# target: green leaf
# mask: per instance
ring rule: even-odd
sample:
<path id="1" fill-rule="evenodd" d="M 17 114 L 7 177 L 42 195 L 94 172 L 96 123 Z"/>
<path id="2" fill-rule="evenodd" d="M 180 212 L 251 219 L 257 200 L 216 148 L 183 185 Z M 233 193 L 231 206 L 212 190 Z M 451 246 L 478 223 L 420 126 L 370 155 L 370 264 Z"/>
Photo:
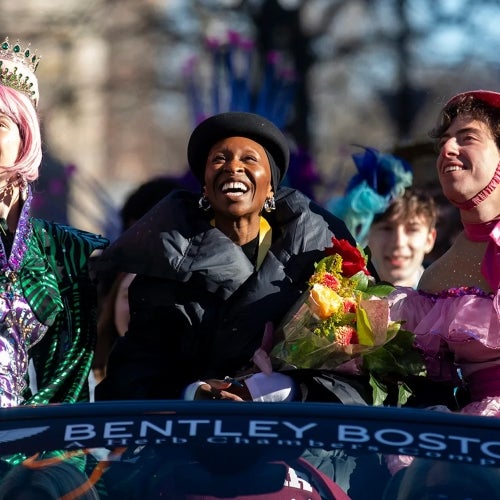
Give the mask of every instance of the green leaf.
<path id="1" fill-rule="evenodd" d="M 388 393 L 386 386 L 384 385 L 374 377 L 370 374 L 369 384 L 372 387 L 373 403 L 374 406 L 382 406 L 387 397 Z"/>
<path id="2" fill-rule="evenodd" d="M 369 278 L 363 271 L 359 271 L 348 279 L 354 283 L 355 288 L 358 290 L 362 291 L 366 291 L 369 287 L 370 281 L 369 282 Z"/>
<path id="3" fill-rule="evenodd" d="M 365 310 L 360 307 L 358 307 L 356 311 L 356 326 L 358 341 L 361 344 L 367 346 L 374 346 L 374 338 L 370 323 L 367 315 Z"/>
<path id="4" fill-rule="evenodd" d="M 398 406 L 402 406 L 405 405 L 408 400 L 413 393 L 412 392 L 410 388 L 404 383 L 400 383 L 398 388 Z"/>
<path id="5" fill-rule="evenodd" d="M 420 351 L 417 350 L 414 346 L 414 334 L 406 330 L 400 329 L 392 340 L 385 345 L 385 347 L 397 361 L 394 367 L 396 372 L 402 375 L 424 375 L 426 370 L 424 360 Z"/>
<path id="6" fill-rule="evenodd" d="M 363 368 L 371 374 L 384 375 L 393 371 L 394 365 L 396 362 L 393 355 L 383 346 L 381 346 L 370 352 L 368 352 L 362 355 L 363 361 Z"/>
<path id="7" fill-rule="evenodd" d="M 421 353 L 413 347 L 414 334 L 405 330 L 399 330 L 394 338 L 390 341 L 374 350 L 362 355 L 364 369 L 369 373 L 384 377 L 419 375 L 425 374 L 425 364 Z"/>
<path id="8" fill-rule="evenodd" d="M 379 297 L 383 298 L 390 294 L 394 289 L 395 288 L 391 285 L 387 284 L 378 284 L 370 286 L 366 289 L 366 293 Z"/>

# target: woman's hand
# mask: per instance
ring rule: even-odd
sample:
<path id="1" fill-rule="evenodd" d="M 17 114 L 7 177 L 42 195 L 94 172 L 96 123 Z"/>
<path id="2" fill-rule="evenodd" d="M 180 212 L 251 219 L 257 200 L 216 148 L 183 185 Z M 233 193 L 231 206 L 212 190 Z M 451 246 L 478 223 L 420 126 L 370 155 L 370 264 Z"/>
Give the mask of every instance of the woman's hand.
<path id="1" fill-rule="evenodd" d="M 260 371 L 267 375 L 271 374 L 273 370 L 271 360 L 268 353 L 270 352 L 273 346 L 273 342 L 274 328 L 272 322 L 267 322 L 265 326 L 262 343 L 260 347 L 256 350 L 252 358 L 253 363 L 257 366 Z"/>
<path id="2" fill-rule="evenodd" d="M 227 400 L 240 401 L 251 400 L 251 397 L 246 386 L 243 382 L 234 383 L 230 381 L 214 379 L 209 379 L 199 386 L 194 396 L 194 400 Z"/>
<path id="3" fill-rule="evenodd" d="M 269 376 L 273 371 L 271 359 L 266 351 L 259 347 L 255 352 L 252 358 L 253 363 L 258 367 L 261 372 Z"/>

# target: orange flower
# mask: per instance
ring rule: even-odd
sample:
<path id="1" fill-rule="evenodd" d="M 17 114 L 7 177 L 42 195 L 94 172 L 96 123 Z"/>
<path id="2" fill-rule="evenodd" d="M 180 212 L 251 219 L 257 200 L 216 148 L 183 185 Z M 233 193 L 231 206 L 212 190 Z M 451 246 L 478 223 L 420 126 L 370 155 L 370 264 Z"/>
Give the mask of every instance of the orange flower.
<path id="1" fill-rule="evenodd" d="M 322 320 L 326 319 L 339 311 L 343 304 L 342 298 L 333 290 L 327 286 L 315 283 L 310 290 L 310 307 L 312 312 Z"/>

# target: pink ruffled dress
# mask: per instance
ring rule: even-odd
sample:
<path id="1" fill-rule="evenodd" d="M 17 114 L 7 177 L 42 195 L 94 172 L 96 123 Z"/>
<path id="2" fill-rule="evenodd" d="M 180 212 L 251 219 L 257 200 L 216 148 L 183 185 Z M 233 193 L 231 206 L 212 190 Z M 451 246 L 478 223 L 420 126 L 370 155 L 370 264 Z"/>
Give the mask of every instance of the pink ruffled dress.
<path id="1" fill-rule="evenodd" d="M 499 304 L 500 292 L 489 294 L 477 288 L 471 287 L 461 287 L 446 290 L 438 294 L 431 294 L 409 288 L 398 288 L 389 297 L 391 304 L 391 320 L 397 321 L 404 320 L 406 329 L 415 333 L 415 345 L 422 350 L 426 363 L 428 377 L 435 380 L 460 382 L 459 371 L 469 389 L 472 401 L 462 409 L 460 413 L 488 416 L 500 417 L 500 333 Z M 386 455 L 385 460 L 389 471 L 393 474 L 412 463 L 414 457 L 402 455 Z"/>
<path id="2" fill-rule="evenodd" d="M 391 320 L 405 320 L 405 328 L 416 334 L 415 343 L 424 353 L 429 378 L 443 381 L 458 380 L 458 368 L 468 386 L 473 402 L 463 408 L 461 412 L 500 417 L 500 290 L 495 294 L 487 293 L 475 287 L 461 287 L 446 290 L 438 294 L 431 294 L 408 288 L 397 288 L 389 298 L 391 305 Z"/>

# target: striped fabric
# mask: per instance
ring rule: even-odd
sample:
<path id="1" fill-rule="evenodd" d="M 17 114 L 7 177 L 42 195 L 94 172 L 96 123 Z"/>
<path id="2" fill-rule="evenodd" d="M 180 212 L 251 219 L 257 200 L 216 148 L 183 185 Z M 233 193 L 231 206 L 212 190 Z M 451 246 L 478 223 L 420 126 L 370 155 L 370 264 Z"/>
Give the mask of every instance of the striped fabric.
<path id="1" fill-rule="evenodd" d="M 95 285 L 89 276 L 88 263 L 93 252 L 106 246 L 107 240 L 97 235 L 65 226 L 37 219 L 31 219 L 32 229 L 20 273 L 23 290 L 35 314 L 40 321 L 51 326 L 40 342 L 33 347 L 30 354 L 34 362 L 38 380 L 38 391 L 35 395 L 26 394 L 25 404 L 44 404 L 56 402 L 69 403 L 88 400 L 88 387 L 87 380 L 91 367 L 96 338 L 96 298 Z"/>

